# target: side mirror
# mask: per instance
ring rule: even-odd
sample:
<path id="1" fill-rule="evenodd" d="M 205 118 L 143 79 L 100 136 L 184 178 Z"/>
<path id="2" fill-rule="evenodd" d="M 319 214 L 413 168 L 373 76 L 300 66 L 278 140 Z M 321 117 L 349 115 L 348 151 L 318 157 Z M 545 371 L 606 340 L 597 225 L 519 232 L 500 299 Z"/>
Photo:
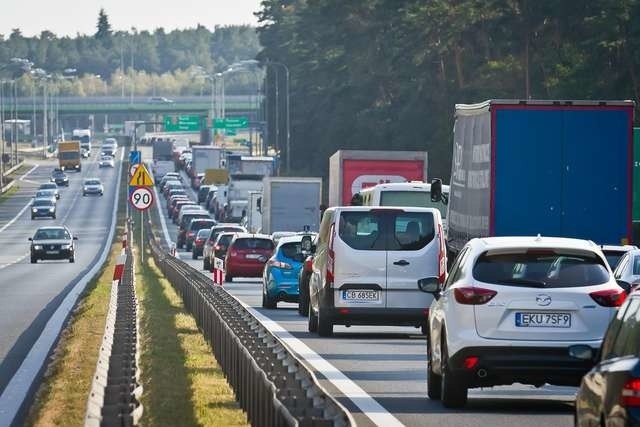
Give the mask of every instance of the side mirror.
<path id="1" fill-rule="evenodd" d="M 440 292 L 440 285 L 437 277 L 429 277 L 418 280 L 418 285 L 419 289 L 423 292 L 432 294 L 436 294 Z"/>
<path id="2" fill-rule="evenodd" d="M 29 236 L 28 241 L 33 241 L 33 239 L 34 238 L 30 237 Z"/>
<path id="3" fill-rule="evenodd" d="M 432 180 L 431 184 L 431 188 L 430 192 L 431 196 L 431 201 L 435 203 L 435 202 L 439 202 L 442 201 L 442 180 L 438 178 L 436 178 Z"/>
<path id="4" fill-rule="evenodd" d="M 73 240 L 78 240 L 78 237 L 77 236 L 73 236 Z"/>
<path id="5" fill-rule="evenodd" d="M 306 252 L 310 252 L 312 248 L 312 240 L 311 236 L 307 235 L 306 235 L 302 237 L 301 246 L 302 250 Z"/>
<path id="6" fill-rule="evenodd" d="M 579 344 L 581 345 L 573 345 L 568 348 L 568 352 L 571 357 L 582 360 L 594 360 L 596 351 L 591 347 L 587 345 Z"/>
<path id="7" fill-rule="evenodd" d="M 618 285 L 628 294 L 630 293 L 632 289 L 631 284 L 625 281 L 621 280 L 617 279 L 619 280 L 616 280 Z"/>

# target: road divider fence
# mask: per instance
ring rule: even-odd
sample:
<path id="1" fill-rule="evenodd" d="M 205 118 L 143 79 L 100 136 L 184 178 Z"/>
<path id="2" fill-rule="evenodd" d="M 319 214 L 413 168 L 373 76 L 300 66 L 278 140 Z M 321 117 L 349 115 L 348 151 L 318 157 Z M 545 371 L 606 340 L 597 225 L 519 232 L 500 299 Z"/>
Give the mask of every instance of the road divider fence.
<path id="1" fill-rule="evenodd" d="M 246 412 L 251 425 L 270 426 L 333 426 L 338 427 L 355 425 L 353 418 L 341 404 L 324 390 L 313 373 L 275 336 L 269 331 L 236 299 L 221 286 L 216 286 L 212 280 L 176 257 L 171 256 L 168 250 L 162 248 L 154 236 L 151 223 L 144 224 L 150 250 L 156 264 L 181 297 L 187 310 L 194 316 L 199 327 L 211 345 L 216 358 L 234 391 L 241 406 Z"/>
<path id="2" fill-rule="evenodd" d="M 124 242 L 131 241 L 131 231 L 127 230 L 123 239 L 122 254 L 118 256 L 112 283 L 110 303 L 102 342 L 88 399 L 85 420 L 86 427 L 110 426 L 123 426 L 138 425 L 143 409 L 140 401 L 142 390 L 139 367 L 138 304 L 135 289 L 134 263 L 131 247 Z"/>

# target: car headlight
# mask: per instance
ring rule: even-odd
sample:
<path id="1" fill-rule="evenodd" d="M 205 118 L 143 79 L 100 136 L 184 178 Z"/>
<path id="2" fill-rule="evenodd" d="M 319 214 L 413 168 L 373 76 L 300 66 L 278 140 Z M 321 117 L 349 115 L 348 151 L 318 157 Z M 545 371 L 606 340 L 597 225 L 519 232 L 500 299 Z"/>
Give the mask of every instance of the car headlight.
<path id="1" fill-rule="evenodd" d="M 36 208 L 32 208 L 32 212 L 35 213 L 37 212 L 37 209 Z"/>
<path id="2" fill-rule="evenodd" d="M 51 207 L 49 209 L 50 212 L 54 212 L 55 208 Z"/>
<path id="3" fill-rule="evenodd" d="M 34 245 L 33 248 L 35 250 L 42 250 L 42 245 Z"/>
<path id="4" fill-rule="evenodd" d="M 60 246 L 62 247 L 61 248 L 64 250 L 72 249 L 71 248 L 72 245 L 70 244 L 64 244 Z"/>

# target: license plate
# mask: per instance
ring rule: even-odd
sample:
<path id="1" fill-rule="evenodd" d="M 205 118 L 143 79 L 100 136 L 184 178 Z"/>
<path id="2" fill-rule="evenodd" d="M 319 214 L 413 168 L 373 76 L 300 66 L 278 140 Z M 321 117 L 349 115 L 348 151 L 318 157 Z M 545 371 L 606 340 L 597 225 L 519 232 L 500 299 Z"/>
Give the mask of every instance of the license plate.
<path id="1" fill-rule="evenodd" d="M 567 313 L 547 313 L 525 312 L 516 312 L 515 323 L 517 327 L 539 327 L 562 328 L 571 328 L 571 314 Z"/>
<path id="2" fill-rule="evenodd" d="M 380 291 L 376 290 L 363 290 L 351 289 L 349 290 L 343 290 L 341 295 L 341 299 L 345 302 L 352 303 L 380 303 Z"/>
<path id="3" fill-rule="evenodd" d="M 246 257 L 248 259 L 257 259 L 261 257 L 263 255 L 257 254 L 247 254 Z"/>
<path id="4" fill-rule="evenodd" d="M 50 250 L 45 252 L 47 253 L 45 254 L 59 254 L 59 251 L 57 250 Z"/>

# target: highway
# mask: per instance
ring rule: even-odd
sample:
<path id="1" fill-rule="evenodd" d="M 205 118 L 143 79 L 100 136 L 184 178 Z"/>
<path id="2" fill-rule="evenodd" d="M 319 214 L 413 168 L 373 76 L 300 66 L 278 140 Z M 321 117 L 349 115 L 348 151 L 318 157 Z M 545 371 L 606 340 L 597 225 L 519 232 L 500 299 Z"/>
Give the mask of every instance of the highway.
<path id="1" fill-rule="evenodd" d="M 0 307 L 0 394 L 4 389 L 42 332 L 47 322 L 76 283 L 83 279 L 96 263 L 107 244 L 107 237 L 112 226 L 113 210 L 116 197 L 116 184 L 120 161 L 116 163 L 116 168 L 98 168 L 96 160 L 97 151 L 95 148 L 90 159 L 83 159 L 82 173 L 72 172 L 68 174 L 70 181 L 69 187 L 60 187 L 61 198 L 58 202 L 57 219 L 41 219 L 31 220 L 28 205 L 39 184 L 48 181 L 51 172 L 57 165 L 57 160 L 36 160 L 28 173 L 20 178 L 18 191 L 0 205 Z M 28 239 L 39 226 L 65 224 L 78 239 L 75 264 L 64 261 L 40 261 L 36 264 L 30 264 Z M 99 177 L 105 186 L 105 196 L 82 196 L 81 184 L 84 177 Z"/>
<path id="2" fill-rule="evenodd" d="M 261 282 L 255 279 L 241 279 L 224 285 L 226 289 L 251 308 L 272 331 L 280 331 L 279 336 L 315 371 L 323 386 L 353 413 L 358 425 L 457 426 L 568 426 L 573 424 L 573 402 L 576 388 L 548 386 L 537 389 L 531 386 L 519 385 L 469 390 L 469 404 L 462 410 L 445 409 L 440 403 L 428 399 L 426 388 L 426 342 L 418 329 L 403 327 L 335 326 L 333 338 L 322 338 L 307 332 L 307 319 L 298 315 L 296 304 L 278 303 L 278 309 L 270 310 L 261 308 Z M 202 270 L 202 260 L 192 260 L 190 252 L 177 251 L 180 258 L 207 276 L 211 273 Z M 168 221 L 167 230 L 172 242 L 176 237 L 176 227 Z M 162 214 L 166 215 L 165 202 L 161 197 Z"/>

